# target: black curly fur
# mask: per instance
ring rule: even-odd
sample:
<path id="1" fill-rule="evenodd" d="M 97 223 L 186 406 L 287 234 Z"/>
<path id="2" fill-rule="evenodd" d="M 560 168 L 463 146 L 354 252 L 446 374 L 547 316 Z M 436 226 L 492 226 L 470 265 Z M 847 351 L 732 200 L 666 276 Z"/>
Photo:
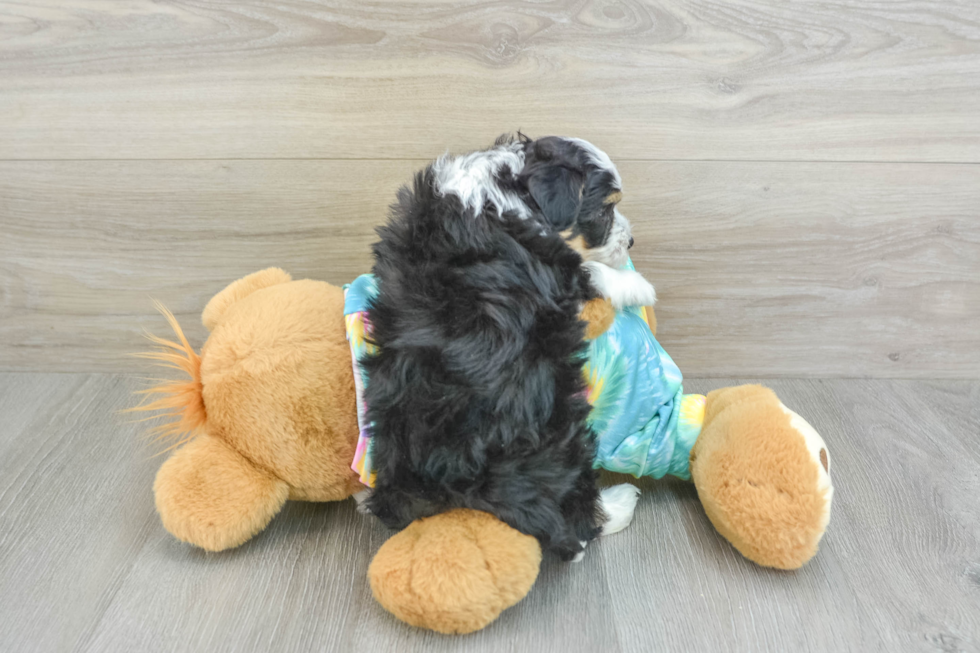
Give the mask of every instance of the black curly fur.
<path id="1" fill-rule="evenodd" d="M 580 257 L 557 232 L 554 216 L 545 216 L 528 192 L 526 198 L 535 213 L 526 219 L 488 207 L 476 215 L 454 196 L 437 194 L 432 166 L 417 174 L 412 188 L 402 188 L 374 251 L 379 293 L 369 311 L 373 341 L 381 350 L 366 362 L 368 419 L 373 422 L 376 486 L 367 507 L 388 526 L 401 529 L 416 519 L 459 507 L 487 511 L 569 560 L 597 535 L 599 515 L 596 473 L 593 468 L 595 439 L 585 421 L 589 411 L 582 371 L 585 351 L 584 326 L 577 316 L 582 302 L 594 296 Z"/>

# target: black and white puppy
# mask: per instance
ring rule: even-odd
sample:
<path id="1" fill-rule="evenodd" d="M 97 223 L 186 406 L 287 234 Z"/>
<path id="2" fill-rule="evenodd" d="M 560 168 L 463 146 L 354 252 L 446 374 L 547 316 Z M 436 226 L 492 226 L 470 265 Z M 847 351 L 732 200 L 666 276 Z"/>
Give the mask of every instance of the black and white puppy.
<path id="1" fill-rule="evenodd" d="M 488 512 L 567 559 L 578 556 L 606 522 L 608 532 L 626 526 L 631 516 L 636 492 L 618 493 L 609 506 L 600 506 L 593 463 L 595 439 L 585 421 L 589 411 L 582 371 L 585 351 L 584 325 L 578 318 L 583 303 L 602 294 L 618 305 L 654 303 L 654 289 L 639 274 L 620 271 L 632 241 L 628 222 L 615 209 L 622 192 L 619 175 L 607 156 L 586 141 L 554 137 L 534 140 L 501 138 L 491 149 L 441 158 L 416 175 L 412 188 L 403 188 L 374 249 L 379 294 L 369 310 L 372 338 L 380 352 L 365 361 L 367 417 L 372 424 L 376 484 L 367 508 L 392 528 L 403 528 L 414 520 L 459 506 Z"/>
<path id="2" fill-rule="evenodd" d="M 537 206 L 547 220 L 583 258 L 583 265 L 589 271 L 591 284 L 599 295 L 608 298 L 615 307 L 655 305 L 656 297 L 654 287 L 636 271 L 621 270 L 628 260 L 628 250 L 633 243 L 629 221 L 619 212 L 617 206 L 622 197 L 622 182 L 618 171 L 606 153 L 583 139 L 550 137 L 531 142 L 525 153 L 525 167 L 520 176 Z"/>

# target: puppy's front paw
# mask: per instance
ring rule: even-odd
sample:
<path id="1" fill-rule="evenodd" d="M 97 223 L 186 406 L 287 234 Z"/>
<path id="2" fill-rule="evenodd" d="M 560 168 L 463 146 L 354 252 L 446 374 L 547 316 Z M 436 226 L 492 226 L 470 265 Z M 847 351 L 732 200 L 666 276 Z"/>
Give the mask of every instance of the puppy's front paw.
<path id="1" fill-rule="evenodd" d="M 619 277 L 610 289 L 609 298 L 615 308 L 620 309 L 629 306 L 653 306 L 656 301 L 656 293 L 654 287 L 637 272 L 629 270 L 618 271 Z"/>
<path id="2" fill-rule="evenodd" d="M 641 277 L 643 285 L 641 292 L 636 305 L 641 306 L 647 306 L 651 307 L 655 305 L 657 301 L 657 297 L 655 289 L 653 285 Z"/>
<path id="3" fill-rule="evenodd" d="M 638 272 L 631 270 L 616 270 L 604 264 L 592 261 L 583 264 L 589 271 L 592 284 L 596 291 L 611 302 L 614 308 L 619 309 L 630 306 L 652 306 L 656 301 L 656 293 L 654 287 Z"/>

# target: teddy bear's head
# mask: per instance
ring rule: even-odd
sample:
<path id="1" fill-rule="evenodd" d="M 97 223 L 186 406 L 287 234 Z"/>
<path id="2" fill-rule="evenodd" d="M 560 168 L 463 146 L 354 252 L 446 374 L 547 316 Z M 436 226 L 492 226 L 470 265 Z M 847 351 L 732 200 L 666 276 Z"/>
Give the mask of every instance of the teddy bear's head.
<path id="1" fill-rule="evenodd" d="M 350 469 L 358 432 L 351 356 L 345 333 L 343 315 L 344 295 L 341 289 L 324 282 L 309 280 L 292 281 L 282 270 L 271 269 L 243 278 L 211 300 L 203 313 L 203 322 L 212 332 L 202 350 L 200 372 L 208 433 L 225 441 L 255 464 L 269 470 L 290 485 L 290 498 L 321 501 L 340 500 L 362 488 Z"/>
<path id="2" fill-rule="evenodd" d="M 343 324 L 344 291 L 323 281 L 294 281 L 282 270 L 268 269 L 236 281 L 212 299 L 203 312 L 203 322 L 211 332 L 198 357 L 171 315 L 167 315 L 180 342 L 153 338 L 164 349 L 145 356 L 187 371 L 189 381 L 168 383 L 146 392 L 160 398 L 138 408 L 152 411 L 166 408 L 177 421 L 158 428 L 165 434 L 182 436 L 180 448 L 160 468 L 155 485 L 158 508 L 167 528 L 178 537 L 213 551 L 239 545 L 264 527 L 286 499 L 326 501 L 343 500 L 363 488 L 351 467 L 358 434 L 352 361 Z"/>

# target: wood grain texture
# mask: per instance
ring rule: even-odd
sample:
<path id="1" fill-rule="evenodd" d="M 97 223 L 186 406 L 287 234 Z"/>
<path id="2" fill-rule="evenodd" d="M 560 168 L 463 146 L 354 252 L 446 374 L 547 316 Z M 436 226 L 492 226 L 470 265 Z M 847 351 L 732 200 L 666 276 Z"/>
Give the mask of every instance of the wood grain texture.
<path id="1" fill-rule="evenodd" d="M 980 161 L 980 6 L 972 0 L 909 0 L 898 5 L 877 0 L 793 3 L 752 0 L 558 0 L 546 2 L 330 2 L 305 0 L 217 2 L 35 0 L 29 3 L 0 1 L 0 158 L 431 158 L 448 147 L 481 147 L 501 131 L 521 128 L 532 134 L 569 133 L 594 140 L 618 159 L 682 159 Z"/>
<path id="2" fill-rule="evenodd" d="M 687 375 L 946 377 L 977 378 L 980 369 L 980 166 L 971 165 L 683 162 L 625 162 L 621 166 L 626 192 L 622 208 L 634 223 L 634 261 L 658 288 L 659 338 Z M 206 335 L 198 317 L 208 299 L 234 279 L 267 266 L 283 266 L 295 275 L 342 283 L 371 268 L 370 244 L 396 190 L 423 161 L 155 161 L 151 162 L 0 162 L 0 369 L 115 372 L 142 369 L 124 354 L 143 349 L 142 328 L 160 333 L 166 325 L 151 309 L 151 296 L 173 309 L 198 347 Z"/>
<path id="3" fill-rule="evenodd" d="M 375 519 L 355 513 L 352 501 L 330 504 L 289 503 L 265 532 L 234 552 L 206 554 L 174 541 L 158 524 L 150 488 L 161 458 L 151 458 L 135 427 L 113 413 L 129 403 L 140 382 L 115 375 L 0 374 L 0 586 L 0 650 L 21 653 L 75 651 L 451 651 L 570 653 L 581 651 L 972 651 L 980 647 L 980 529 L 975 497 L 980 493 L 980 383 L 975 381 L 779 380 L 771 383 L 783 401 L 808 419 L 828 442 L 836 491 L 831 525 L 816 557 L 799 572 L 764 570 L 743 559 L 711 528 L 689 483 L 644 481 L 635 520 L 627 530 L 590 546 L 583 563 L 571 565 L 547 558 L 532 593 L 488 629 L 461 639 L 414 630 L 389 617 L 372 599 L 365 575 L 370 558 L 389 534 Z M 687 380 L 687 390 L 704 392 L 738 380 Z"/>
<path id="4" fill-rule="evenodd" d="M 980 226 L 980 167 L 847 164 L 711 164 L 687 162 L 658 165 L 624 164 L 624 182 L 637 199 L 627 207 L 637 236 L 636 264 L 658 286 L 658 338 L 686 374 L 695 376 L 954 377 L 980 377 Z"/>

